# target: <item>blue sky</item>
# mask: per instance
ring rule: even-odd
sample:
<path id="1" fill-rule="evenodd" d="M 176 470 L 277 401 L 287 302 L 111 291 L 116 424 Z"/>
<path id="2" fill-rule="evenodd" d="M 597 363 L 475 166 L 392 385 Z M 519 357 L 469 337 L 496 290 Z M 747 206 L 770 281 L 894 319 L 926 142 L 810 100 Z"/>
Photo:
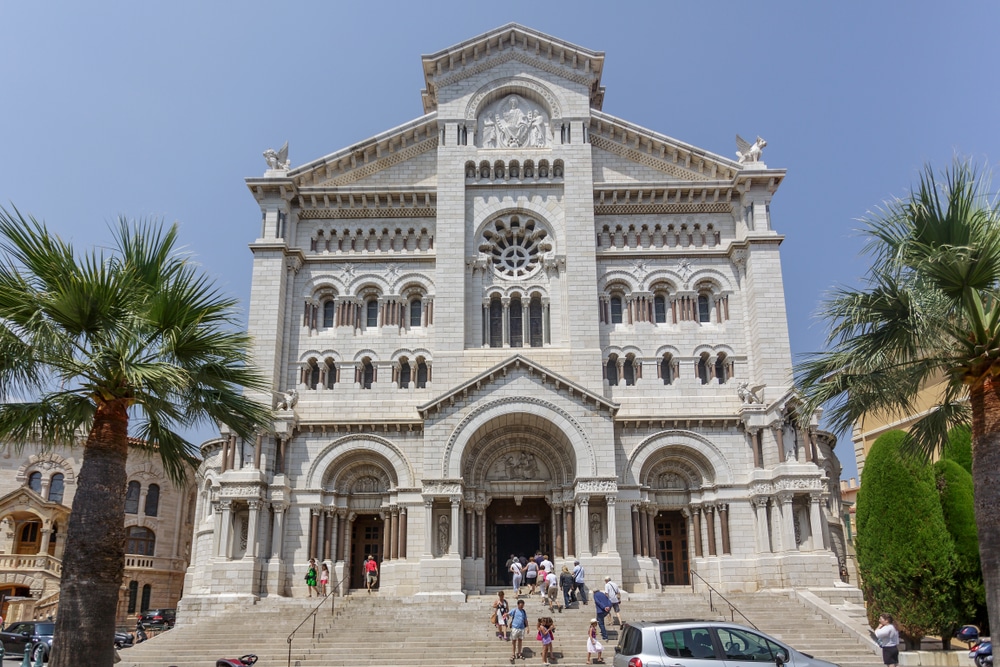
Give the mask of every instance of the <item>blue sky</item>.
<path id="1" fill-rule="evenodd" d="M 242 178 L 263 174 L 262 150 L 289 142 L 292 165 L 301 164 L 422 115 L 420 54 L 435 52 L 512 20 L 606 54 L 604 111 L 727 157 L 734 155 L 734 134 L 767 139 L 766 164 L 789 172 L 771 207 L 773 225 L 786 236 L 782 256 L 793 354 L 821 349 L 825 332 L 815 317 L 822 295 L 835 285 L 855 282 L 867 266 L 859 255 L 858 220 L 888 197 L 904 194 L 926 162 L 943 168 L 957 155 L 995 169 L 1000 156 L 1000 86 L 998 82 L 1000 2 L 884 2 L 411 2 L 94 2 L 2 2 L 0 8 L 0 202 L 33 214 L 82 247 L 109 240 L 107 224 L 120 214 L 180 222 L 182 240 L 223 289 L 247 301 L 252 256 L 246 246 L 258 234 L 260 213 Z M 853 455 L 847 433 L 837 447 L 848 477 L 853 473 Z"/>

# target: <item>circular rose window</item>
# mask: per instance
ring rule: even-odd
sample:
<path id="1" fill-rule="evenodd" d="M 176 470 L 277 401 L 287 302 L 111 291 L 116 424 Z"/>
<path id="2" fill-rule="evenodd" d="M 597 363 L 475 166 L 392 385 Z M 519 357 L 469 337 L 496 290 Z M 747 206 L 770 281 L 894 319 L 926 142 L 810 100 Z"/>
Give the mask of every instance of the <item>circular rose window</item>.
<path id="1" fill-rule="evenodd" d="M 509 279 L 521 279 L 532 275 L 539 269 L 542 254 L 552 249 L 547 239 L 547 232 L 532 219 L 522 219 L 515 214 L 496 219 L 483 233 L 483 241 L 478 250 L 489 255 L 495 272 L 499 275 Z"/>

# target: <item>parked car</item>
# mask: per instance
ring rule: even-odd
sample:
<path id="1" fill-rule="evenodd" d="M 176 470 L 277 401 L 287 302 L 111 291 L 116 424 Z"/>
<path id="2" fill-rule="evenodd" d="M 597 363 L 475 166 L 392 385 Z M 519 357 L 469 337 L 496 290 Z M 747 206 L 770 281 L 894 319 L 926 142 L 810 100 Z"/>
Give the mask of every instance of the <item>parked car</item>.
<path id="1" fill-rule="evenodd" d="M 176 620 L 176 610 L 171 608 L 160 608 L 158 609 L 150 609 L 143 613 L 140 620 L 145 627 L 156 629 L 173 628 Z"/>
<path id="2" fill-rule="evenodd" d="M 766 663 L 791 667 L 838 667 L 832 663 L 817 659 L 810 655 L 799 651 L 757 630 L 733 623 L 696 620 L 667 620 L 627 622 L 621 630 L 613 661 L 614 667 L 665 667 L 669 665 L 681 665 L 685 667 L 717 667 L 723 663 L 727 667 L 760 667 Z"/>
<path id="3" fill-rule="evenodd" d="M 9 625 L 0 633 L 0 637 L 6 657 L 23 657 L 25 653 L 34 658 L 33 648 L 39 643 L 50 646 L 54 629 L 54 622 L 33 622 L 16 622 Z"/>

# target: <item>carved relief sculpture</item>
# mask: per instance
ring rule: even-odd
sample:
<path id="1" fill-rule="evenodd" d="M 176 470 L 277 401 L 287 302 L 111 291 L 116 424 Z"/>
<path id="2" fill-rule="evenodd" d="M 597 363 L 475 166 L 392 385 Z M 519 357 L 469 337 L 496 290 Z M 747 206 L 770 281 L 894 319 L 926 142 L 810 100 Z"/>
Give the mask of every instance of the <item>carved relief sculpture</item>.
<path id="1" fill-rule="evenodd" d="M 595 512 L 590 515 L 589 527 L 590 531 L 591 551 L 595 553 L 600 551 L 602 534 L 602 526 L 600 514 Z"/>
<path id="2" fill-rule="evenodd" d="M 538 106 L 517 95 L 510 95 L 487 107 L 480 117 L 482 142 L 482 148 L 512 148 L 543 147 L 547 145 L 549 119 L 547 114 Z"/>
<path id="3" fill-rule="evenodd" d="M 443 555 L 447 553 L 450 545 L 450 518 L 446 515 L 440 515 L 438 521 L 438 549 L 440 554 Z"/>

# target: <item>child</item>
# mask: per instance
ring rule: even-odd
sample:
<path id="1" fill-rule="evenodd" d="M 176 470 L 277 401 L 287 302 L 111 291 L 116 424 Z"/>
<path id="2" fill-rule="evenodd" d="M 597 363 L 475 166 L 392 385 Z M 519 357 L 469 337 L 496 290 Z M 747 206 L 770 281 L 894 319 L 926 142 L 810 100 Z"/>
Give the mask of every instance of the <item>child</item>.
<path id="1" fill-rule="evenodd" d="M 596 618 L 591 620 L 588 632 L 587 649 L 588 656 L 587 660 L 587 664 L 591 664 L 591 657 L 595 654 L 594 663 L 602 664 L 605 662 L 602 658 L 603 646 L 597 638 L 598 628 L 598 623 Z"/>
<path id="2" fill-rule="evenodd" d="M 538 633 L 537 637 L 542 643 L 542 650 L 541 657 L 543 661 L 543 666 L 549 666 L 552 653 L 552 645 L 554 638 L 555 625 L 552 617 L 543 617 L 538 619 Z"/>
<path id="3" fill-rule="evenodd" d="M 320 588 L 323 597 L 326 597 L 330 574 L 327 564 L 324 562 L 321 566 L 320 578 L 319 580 Z"/>

